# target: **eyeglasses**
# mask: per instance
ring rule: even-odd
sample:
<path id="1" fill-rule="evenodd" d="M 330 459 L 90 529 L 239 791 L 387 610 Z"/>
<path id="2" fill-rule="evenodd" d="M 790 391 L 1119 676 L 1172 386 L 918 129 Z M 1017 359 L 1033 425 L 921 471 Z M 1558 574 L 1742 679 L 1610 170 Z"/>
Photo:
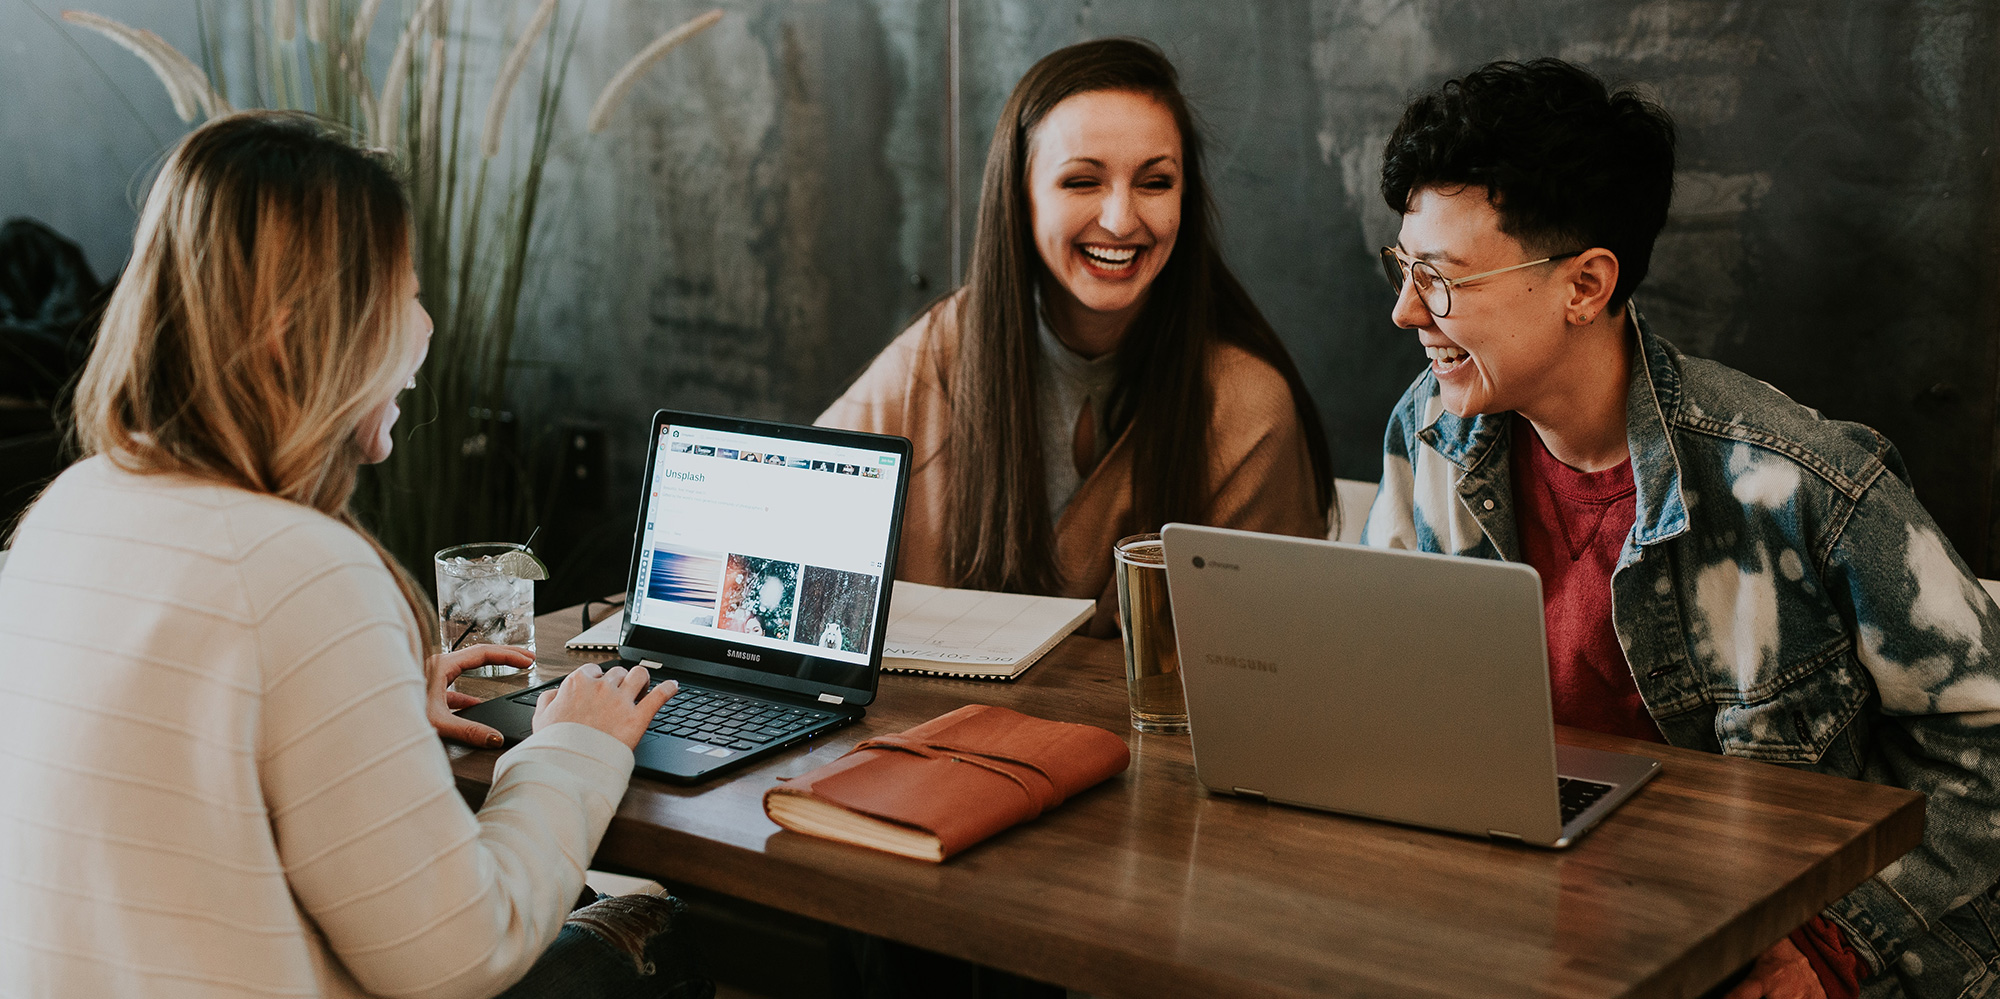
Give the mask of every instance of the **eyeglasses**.
<path id="1" fill-rule="evenodd" d="M 1459 278 L 1445 278 L 1429 262 L 1407 256 L 1396 247 L 1383 247 L 1380 254 L 1386 277 L 1393 291 L 1400 296 L 1406 281 L 1414 282 L 1419 298 L 1434 317 L 1445 318 L 1451 310 L 1451 290 L 1501 274 L 1580 255 L 1583 251 L 1564 253 Z"/>

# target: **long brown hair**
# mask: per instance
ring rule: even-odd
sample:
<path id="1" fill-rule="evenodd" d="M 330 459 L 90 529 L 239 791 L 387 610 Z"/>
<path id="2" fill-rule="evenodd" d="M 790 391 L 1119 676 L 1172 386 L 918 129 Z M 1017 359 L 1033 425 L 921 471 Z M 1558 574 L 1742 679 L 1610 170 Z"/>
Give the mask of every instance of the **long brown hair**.
<path id="1" fill-rule="evenodd" d="M 1026 169 L 1034 131 L 1050 111 L 1070 96 L 1099 90 L 1146 94 L 1172 112 L 1182 138 L 1182 217 L 1175 245 L 1117 353 L 1118 376 L 1106 428 L 1112 440 L 1130 426 L 1134 448 L 1132 531 L 1155 530 L 1168 521 L 1199 521 L 1207 514 L 1209 432 L 1214 390 L 1207 377 L 1207 358 L 1217 342 L 1235 344 L 1268 363 L 1286 377 L 1309 452 L 1319 506 L 1327 509 L 1332 497 L 1331 461 L 1320 417 L 1289 353 L 1222 259 L 1215 242 L 1216 218 L 1202 166 L 1202 142 L 1170 61 L 1150 43 L 1133 39 L 1105 39 L 1068 46 L 1041 59 L 1016 85 L 996 125 L 984 171 L 978 226 L 963 297 L 955 300 L 959 343 L 953 371 L 945 374 L 952 404 L 948 469 L 954 520 L 947 539 L 949 563 L 962 586 L 1048 593 L 1061 588 L 1054 556 L 1054 528 L 1047 505 L 1034 384 L 1038 361 L 1036 285 L 1046 271 L 1034 242 Z M 949 300 L 932 307 L 934 323 L 954 307 Z"/>
<path id="2" fill-rule="evenodd" d="M 289 500 L 334 516 L 369 540 L 395 578 L 418 624 L 419 655 L 435 646 L 436 620 L 415 581 L 354 518 L 348 506 L 363 455 L 356 433 L 371 408 L 395 391 L 402 364 L 418 349 L 401 320 L 410 260 L 408 202 L 385 156 L 355 148 L 331 125 L 297 112 L 246 112 L 215 120 L 190 134 L 170 153 L 142 209 L 132 257 L 113 293 L 76 395 L 75 430 L 86 455 L 102 454 L 129 472 L 186 474 Z"/>

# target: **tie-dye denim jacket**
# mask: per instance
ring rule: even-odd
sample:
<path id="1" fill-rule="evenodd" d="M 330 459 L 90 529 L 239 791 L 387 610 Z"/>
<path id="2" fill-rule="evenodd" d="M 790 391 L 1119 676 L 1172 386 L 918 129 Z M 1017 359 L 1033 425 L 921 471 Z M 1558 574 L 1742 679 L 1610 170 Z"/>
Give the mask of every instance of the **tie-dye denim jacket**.
<path id="1" fill-rule="evenodd" d="M 1991 894 L 2000 864 L 2000 612 L 1919 504 L 1891 443 L 1865 425 L 1827 420 L 1758 380 L 1711 361 L 1687 357 L 1647 330 L 1632 310 L 1638 329 L 1627 415 L 1637 512 L 1612 580 L 1614 626 L 1646 704 L 1669 743 L 1915 789 L 1928 795 L 1924 843 L 1826 910 L 1877 972 L 1864 995 L 1958 996 L 1991 986 L 2000 913 Z M 1444 411 L 1435 379 L 1427 370 L 1400 400 L 1387 428 L 1382 483 L 1364 531 L 1365 544 L 1518 561 L 1506 415 L 1463 419 Z"/>

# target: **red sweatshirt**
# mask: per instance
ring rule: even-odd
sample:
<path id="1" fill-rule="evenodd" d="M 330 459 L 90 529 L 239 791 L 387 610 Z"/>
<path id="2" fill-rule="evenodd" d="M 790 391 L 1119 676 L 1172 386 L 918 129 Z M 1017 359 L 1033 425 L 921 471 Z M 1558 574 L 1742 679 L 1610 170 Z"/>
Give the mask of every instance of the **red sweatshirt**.
<path id="1" fill-rule="evenodd" d="M 1560 724 L 1656 742 L 1665 742 L 1639 693 L 1613 628 L 1610 579 L 1635 517 L 1635 484 L 1629 459 L 1614 468 L 1586 473 L 1567 467 L 1550 453 L 1531 424 L 1517 414 L 1513 426 L 1512 475 L 1518 538 L 1522 557 L 1542 579 L 1554 718 Z"/>
<path id="2" fill-rule="evenodd" d="M 1527 419 L 1516 415 L 1513 427 L 1512 474 L 1517 532 L 1522 557 L 1542 579 L 1554 719 L 1560 724 L 1655 742 L 1665 741 L 1640 696 L 1630 668 L 1614 632 L 1611 605 L 1611 577 L 1635 517 L 1635 483 L 1629 459 L 1614 468 L 1586 474 L 1557 461 Z M 1829 999 L 1856 999 L 1863 967 L 1859 954 L 1848 946 L 1838 925 L 1816 916 L 1788 937 L 1810 963 Z"/>

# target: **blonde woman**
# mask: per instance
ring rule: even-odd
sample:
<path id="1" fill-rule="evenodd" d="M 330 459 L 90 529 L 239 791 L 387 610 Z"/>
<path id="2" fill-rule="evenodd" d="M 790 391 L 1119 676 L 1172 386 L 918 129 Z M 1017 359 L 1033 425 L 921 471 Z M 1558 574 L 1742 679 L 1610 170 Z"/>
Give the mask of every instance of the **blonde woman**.
<path id="1" fill-rule="evenodd" d="M 387 457 L 398 392 L 411 382 L 426 353 L 431 321 L 417 300 L 406 201 L 387 166 L 305 116 L 254 112 L 220 119 L 191 134 L 171 153 L 144 206 L 135 243 L 77 394 L 76 427 L 87 457 L 56 480 L 22 521 L 0 584 L 0 942 L 0 994 L 11 996 L 361 996 L 708 995 L 668 944 L 673 901 L 608 900 L 569 915 L 587 864 L 626 786 L 636 739 L 675 685 L 646 690 L 645 671 L 581 669 L 537 708 L 535 735 L 501 758 L 478 816 L 460 799 L 434 727 L 481 742 L 498 736 L 450 717 L 446 684 L 479 662 L 527 663 L 523 652 L 488 646 L 433 659 L 435 619 L 419 589 L 347 511 L 358 465 Z"/>

